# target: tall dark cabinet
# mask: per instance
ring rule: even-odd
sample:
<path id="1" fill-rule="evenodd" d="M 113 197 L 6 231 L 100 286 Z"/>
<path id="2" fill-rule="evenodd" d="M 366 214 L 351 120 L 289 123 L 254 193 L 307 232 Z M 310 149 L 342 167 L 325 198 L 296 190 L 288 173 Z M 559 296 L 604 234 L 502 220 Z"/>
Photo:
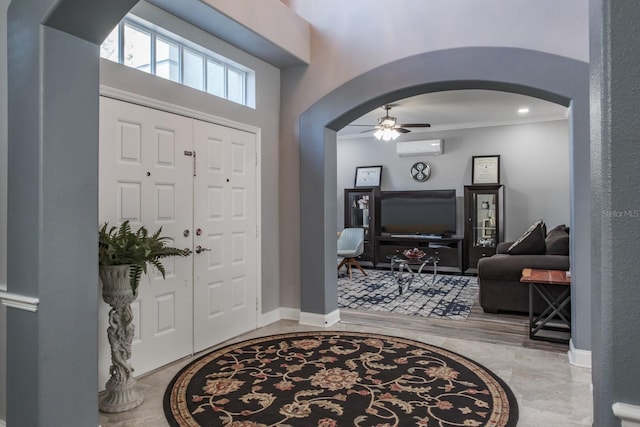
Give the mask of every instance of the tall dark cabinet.
<path id="1" fill-rule="evenodd" d="M 380 220 L 379 216 L 380 208 L 380 191 L 379 187 L 361 187 L 363 188 L 344 189 L 344 195 L 345 211 L 344 224 L 344 228 L 364 228 L 365 236 L 364 252 L 358 259 L 359 263 L 364 266 L 375 266 L 375 236 L 379 234 L 380 226 Z"/>
<path id="2" fill-rule="evenodd" d="M 498 184 L 486 185 L 465 185 L 464 194 L 464 211 L 465 215 L 464 236 L 464 273 L 477 273 L 477 264 L 479 259 L 495 254 L 497 244 L 504 240 L 504 187 Z"/>

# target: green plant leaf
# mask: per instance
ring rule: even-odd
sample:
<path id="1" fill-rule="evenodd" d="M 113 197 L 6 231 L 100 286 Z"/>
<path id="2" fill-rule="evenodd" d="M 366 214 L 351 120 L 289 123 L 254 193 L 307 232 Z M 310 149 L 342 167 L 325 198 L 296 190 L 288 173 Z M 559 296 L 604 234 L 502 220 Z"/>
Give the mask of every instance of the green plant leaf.
<path id="1" fill-rule="evenodd" d="M 187 252 L 168 245 L 171 240 L 168 236 L 161 236 L 162 227 L 150 235 L 147 229 L 143 225 L 133 233 L 129 221 L 124 221 L 119 227 L 113 226 L 109 228 L 107 222 L 99 229 L 99 265 L 130 265 L 130 284 L 133 292 L 137 295 L 137 289 L 139 285 L 142 273 L 147 273 L 147 265 L 151 263 L 165 278 L 165 269 L 161 259 L 173 256 L 186 256 Z"/>

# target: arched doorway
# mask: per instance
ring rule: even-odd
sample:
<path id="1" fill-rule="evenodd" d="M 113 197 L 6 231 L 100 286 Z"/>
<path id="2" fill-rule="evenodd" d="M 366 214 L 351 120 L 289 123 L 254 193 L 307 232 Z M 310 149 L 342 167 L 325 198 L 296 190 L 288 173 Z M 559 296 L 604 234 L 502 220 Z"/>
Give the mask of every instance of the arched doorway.
<path id="1" fill-rule="evenodd" d="M 460 89 L 484 89 L 514 92 L 539 98 L 569 107 L 570 114 L 571 180 L 571 223 L 572 227 L 571 262 L 576 292 L 571 293 L 574 324 L 572 342 L 578 349 L 591 349 L 590 322 L 591 283 L 590 276 L 590 221 L 589 102 L 589 64 L 568 58 L 525 49 L 473 47 L 430 52 L 403 59 L 384 65 L 355 78 L 331 92 L 306 111 L 300 118 L 300 134 L 301 302 L 301 320 L 320 325 L 334 322 L 338 317 L 335 266 L 336 196 L 336 131 L 377 106 L 414 95 L 436 91 Z"/>

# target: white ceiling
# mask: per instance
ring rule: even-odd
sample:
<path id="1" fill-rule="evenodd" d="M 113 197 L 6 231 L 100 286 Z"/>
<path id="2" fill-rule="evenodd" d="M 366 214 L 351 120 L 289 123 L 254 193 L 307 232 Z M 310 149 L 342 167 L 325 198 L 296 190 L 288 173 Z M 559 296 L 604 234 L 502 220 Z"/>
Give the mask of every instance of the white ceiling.
<path id="1" fill-rule="evenodd" d="M 475 90 L 459 90 L 429 93 L 393 102 L 389 115 L 397 118 L 397 124 L 412 123 L 431 123 L 431 128 L 410 128 L 412 134 L 451 130 L 557 120 L 565 120 L 568 116 L 568 108 L 560 105 L 523 95 L 505 92 L 473 89 Z M 371 138 L 374 132 L 367 132 L 368 127 L 354 126 L 350 125 L 369 125 L 373 127 L 385 113 L 381 106 L 359 118 L 338 132 L 338 137 L 342 139 L 361 138 Z M 524 107 L 529 108 L 529 113 L 521 114 L 517 111 Z"/>

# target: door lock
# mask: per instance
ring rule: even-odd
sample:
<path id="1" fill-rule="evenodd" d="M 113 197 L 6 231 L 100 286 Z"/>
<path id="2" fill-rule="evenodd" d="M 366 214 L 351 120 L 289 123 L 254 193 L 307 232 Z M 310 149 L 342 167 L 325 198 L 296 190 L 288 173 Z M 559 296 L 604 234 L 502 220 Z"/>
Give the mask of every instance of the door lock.
<path id="1" fill-rule="evenodd" d="M 190 255 L 193 251 L 189 248 L 188 247 L 182 250 L 184 251 L 182 251 L 184 254 L 186 256 Z"/>
<path id="2" fill-rule="evenodd" d="M 202 253 L 200 252 L 211 251 L 211 249 L 209 248 L 203 248 L 202 246 L 198 245 L 197 247 L 196 245 L 195 252 L 198 254 Z"/>

